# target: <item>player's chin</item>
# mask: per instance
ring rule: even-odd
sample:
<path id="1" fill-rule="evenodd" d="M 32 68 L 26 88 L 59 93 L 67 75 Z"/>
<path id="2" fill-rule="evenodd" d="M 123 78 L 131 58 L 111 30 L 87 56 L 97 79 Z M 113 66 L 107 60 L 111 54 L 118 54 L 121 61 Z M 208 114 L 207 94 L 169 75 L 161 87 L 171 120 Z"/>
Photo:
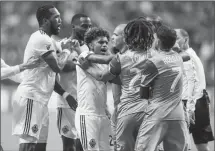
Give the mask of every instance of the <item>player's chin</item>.
<path id="1" fill-rule="evenodd" d="M 60 29 L 57 29 L 53 31 L 54 36 L 55 35 L 58 35 L 60 33 Z"/>

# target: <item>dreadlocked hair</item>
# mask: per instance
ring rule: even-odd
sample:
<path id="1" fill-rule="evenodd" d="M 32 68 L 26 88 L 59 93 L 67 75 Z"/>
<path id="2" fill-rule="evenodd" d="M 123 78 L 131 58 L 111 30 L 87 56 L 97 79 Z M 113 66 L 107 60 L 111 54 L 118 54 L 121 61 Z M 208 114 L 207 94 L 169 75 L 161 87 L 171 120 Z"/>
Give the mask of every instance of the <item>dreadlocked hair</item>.
<path id="1" fill-rule="evenodd" d="M 110 38 L 108 31 L 105 30 L 105 29 L 97 27 L 94 27 L 92 28 L 86 32 L 84 37 L 84 41 L 87 45 L 97 38 L 98 37 L 107 37 L 107 38 L 109 42 Z"/>
<path id="2" fill-rule="evenodd" d="M 139 18 L 129 22 L 125 28 L 124 31 L 125 41 L 129 48 L 129 49 L 138 48 L 143 49 L 141 50 L 146 51 L 150 48 L 151 48 L 154 38 L 153 33 L 152 24 L 145 19 L 141 17 L 142 18 Z"/>

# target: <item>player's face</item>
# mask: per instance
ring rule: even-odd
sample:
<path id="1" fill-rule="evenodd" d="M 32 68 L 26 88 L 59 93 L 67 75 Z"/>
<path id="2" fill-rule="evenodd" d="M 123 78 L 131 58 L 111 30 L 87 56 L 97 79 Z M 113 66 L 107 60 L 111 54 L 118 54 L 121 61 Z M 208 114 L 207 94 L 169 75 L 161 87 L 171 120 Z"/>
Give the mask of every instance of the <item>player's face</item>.
<path id="1" fill-rule="evenodd" d="M 90 29 L 92 25 L 91 20 L 89 17 L 81 17 L 80 20 L 80 27 L 81 27 L 86 30 L 86 31 Z"/>
<path id="2" fill-rule="evenodd" d="M 111 38 L 112 46 L 120 50 L 120 48 L 121 50 L 124 43 L 124 41 L 123 30 L 119 28 L 116 28 L 113 33 L 112 37 Z"/>
<path id="3" fill-rule="evenodd" d="M 60 15 L 60 14 L 56 8 L 51 8 L 50 11 L 52 14 L 49 20 L 50 22 L 50 29 L 52 34 L 54 35 L 58 35 L 60 31 L 62 22 Z"/>
<path id="4" fill-rule="evenodd" d="M 176 30 L 177 37 L 176 41 L 176 45 L 178 45 L 178 47 L 182 50 L 186 49 L 185 48 L 186 43 L 186 39 L 182 36 L 178 30 Z"/>
<path id="5" fill-rule="evenodd" d="M 103 37 L 99 37 L 92 41 L 91 45 L 92 49 L 96 55 L 97 54 L 106 55 L 108 50 L 108 41 L 107 37 L 101 36 Z"/>

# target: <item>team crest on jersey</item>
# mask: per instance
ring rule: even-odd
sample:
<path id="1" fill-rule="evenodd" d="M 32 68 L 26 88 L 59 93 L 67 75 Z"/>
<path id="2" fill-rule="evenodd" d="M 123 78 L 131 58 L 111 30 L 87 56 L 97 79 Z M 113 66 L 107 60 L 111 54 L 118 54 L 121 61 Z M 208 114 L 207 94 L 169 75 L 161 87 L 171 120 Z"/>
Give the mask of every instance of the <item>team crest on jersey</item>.
<path id="1" fill-rule="evenodd" d="M 91 139 L 89 143 L 92 148 L 94 148 L 96 144 L 96 143 L 95 139 Z"/>
<path id="2" fill-rule="evenodd" d="M 38 125 L 36 123 L 33 127 L 32 125 L 32 131 L 33 133 L 37 133 L 38 129 Z"/>
<path id="3" fill-rule="evenodd" d="M 66 125 L 62 128 L 62 132 L 65 134 L 69 131 L 69 127 Z"/>
<path id="4" fill-rule="evenodd" d="M 47 50 L 49 50 L 51 46 L 52 45 L 46 45 Z"/>

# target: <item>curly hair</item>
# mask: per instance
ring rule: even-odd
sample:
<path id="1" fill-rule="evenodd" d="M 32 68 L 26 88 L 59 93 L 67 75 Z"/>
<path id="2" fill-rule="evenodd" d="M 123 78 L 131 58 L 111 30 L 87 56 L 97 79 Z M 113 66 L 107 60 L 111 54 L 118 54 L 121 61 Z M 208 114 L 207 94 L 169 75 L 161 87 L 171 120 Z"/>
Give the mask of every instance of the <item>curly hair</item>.
<path id="1" fill-rule="evenodd" d="M 110 40 L 110 36 L 108 32 L 108 31 L 105 30 L 105 29 L 97 27 L 94 27 L 90 29 L 90 30 L 86 32 L 84 37 L 84 41 L 87 45 L 89 44 L 98 37 L 105 36 L 103 37 L 107 37 L 108 41 Z"/>
<path id="2" fill-rule="evenodd" d="M 129 22 L 125 28 L 124 31 L 125 41 L 129 48 L 131 49 L 136 48 L 140 48 L 144 50 L 142 51 L 146 51 L 150 48 L 151 48 L 154 38 L 153 33 L 152 24 L 145 19 L 145 17 L 141 17 Z"/>

